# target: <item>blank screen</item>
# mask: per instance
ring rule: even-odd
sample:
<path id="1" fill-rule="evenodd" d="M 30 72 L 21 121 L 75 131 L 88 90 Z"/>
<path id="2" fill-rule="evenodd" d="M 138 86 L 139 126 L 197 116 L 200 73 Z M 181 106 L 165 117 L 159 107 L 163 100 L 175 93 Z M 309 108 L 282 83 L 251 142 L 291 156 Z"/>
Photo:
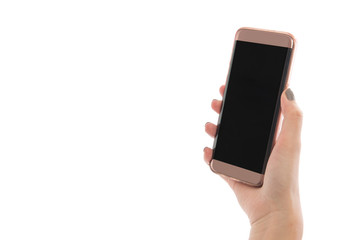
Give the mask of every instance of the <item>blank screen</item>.
<path id="1" fill-rule="evenodd" d="M 279 110 L 281 92 L 284 87 L 287 70 L 291 53 L 291 49 L 283 47 L 240 41 L 236 41 L 234 46 L 232 60 L 223 102 L 223 108 L 219 117 L 218 130 L 214 145 L 213 159 L 221 161 L 247 169 L 259 173 L 264 173 L 267 160 L 270 154 Z"/>

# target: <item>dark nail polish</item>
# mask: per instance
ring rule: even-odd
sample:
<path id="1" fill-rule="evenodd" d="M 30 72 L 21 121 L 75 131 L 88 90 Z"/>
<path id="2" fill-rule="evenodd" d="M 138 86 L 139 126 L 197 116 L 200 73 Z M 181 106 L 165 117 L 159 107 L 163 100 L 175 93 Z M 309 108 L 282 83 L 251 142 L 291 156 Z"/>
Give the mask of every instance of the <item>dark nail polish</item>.
<path id="1" fill-rule="evenodd" d="M 289 87 L 285 92 L 285 94 L 288 100 L 291 101 L 295 100 L 295 97 L 293 92 Z"/>

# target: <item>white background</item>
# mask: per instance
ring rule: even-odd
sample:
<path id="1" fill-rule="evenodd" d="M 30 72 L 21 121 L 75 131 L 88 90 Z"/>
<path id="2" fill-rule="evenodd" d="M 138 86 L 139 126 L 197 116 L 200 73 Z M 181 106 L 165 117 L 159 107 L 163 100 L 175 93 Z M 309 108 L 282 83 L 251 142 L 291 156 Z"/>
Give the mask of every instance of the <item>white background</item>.
<path id="1" fill-rule="evenodd" d="M 301 197 L 305 224 L 304 239 L 360 239 L 358 220 L 360 213 L 359 181 L 358 177 L 360 140 L 359 91 L 360 18 L 356 1 L 91 1 L 57 1 L 1 1 L 0 8 L 0 239 L 247 239 L 249 230 L 248 218 L 242 211 L 229 187 L 219 177 L 212 173 L 203 161 L 203 147 L 212 145 L 212 139 L 204 133 L 204 124 L 208 121 L 217 122 L 217 116 L 210 108 L 211 99 L 220 98 L 218 87 L 225 82 L 236 29 L 245 26 L 292 32 L 298 40 L 290 84 L 304 113 L 303 144 L 300 173 Z"/>

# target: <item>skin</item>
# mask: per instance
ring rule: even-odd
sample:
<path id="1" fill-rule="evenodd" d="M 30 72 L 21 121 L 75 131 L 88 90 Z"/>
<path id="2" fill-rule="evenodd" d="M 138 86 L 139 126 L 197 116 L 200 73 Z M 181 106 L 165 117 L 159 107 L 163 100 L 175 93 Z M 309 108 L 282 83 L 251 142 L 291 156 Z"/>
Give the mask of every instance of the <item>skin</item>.
<path id="1" fill-rule="evenodd" d="M 251 225 L 250 239 L 302 239 L 303 224 L 299 194 L 298 177 L 301 142 L 302 113 L 294 100 L 290 100 L 286 97 L 285 90 L 282 94 L 281 99 L 281 111 L 284 118 L 281 129 L 268 162 L 263 186 L 260 188 L 251 187 L 236 181 L 225 176 L 221 176 L 229 185 L 234 192 L 240 205 L 248 217 Z M 207 122 L 205 126 L 205 130 L 211 137 L 215 136 L 217 128 L 215 124 Z M 211 107 L 215 112 L 220 113 L 222 101 L 218 100 L 212 100 Z M 204 160 L 208 165 L 212 156 L 212 149 L 207 147 L 204 150 Z M 220 86 L 220 95 L 223 97 L 225 86 Z"/>

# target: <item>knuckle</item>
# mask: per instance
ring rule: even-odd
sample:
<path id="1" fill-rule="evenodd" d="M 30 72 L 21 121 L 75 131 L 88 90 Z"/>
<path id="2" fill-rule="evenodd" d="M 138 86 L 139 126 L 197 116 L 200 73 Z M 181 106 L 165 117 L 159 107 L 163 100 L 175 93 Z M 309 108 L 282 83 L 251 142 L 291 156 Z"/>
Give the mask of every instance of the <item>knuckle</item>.
<path id="1" fill-rule="evenodd" d="M 303 116 L 303 114 L 302 110 L 301 110 L 298 108 L 295 109 L 291 111 L 291 116 L 296 119 L 301 120 L 302 120 Z"/>

